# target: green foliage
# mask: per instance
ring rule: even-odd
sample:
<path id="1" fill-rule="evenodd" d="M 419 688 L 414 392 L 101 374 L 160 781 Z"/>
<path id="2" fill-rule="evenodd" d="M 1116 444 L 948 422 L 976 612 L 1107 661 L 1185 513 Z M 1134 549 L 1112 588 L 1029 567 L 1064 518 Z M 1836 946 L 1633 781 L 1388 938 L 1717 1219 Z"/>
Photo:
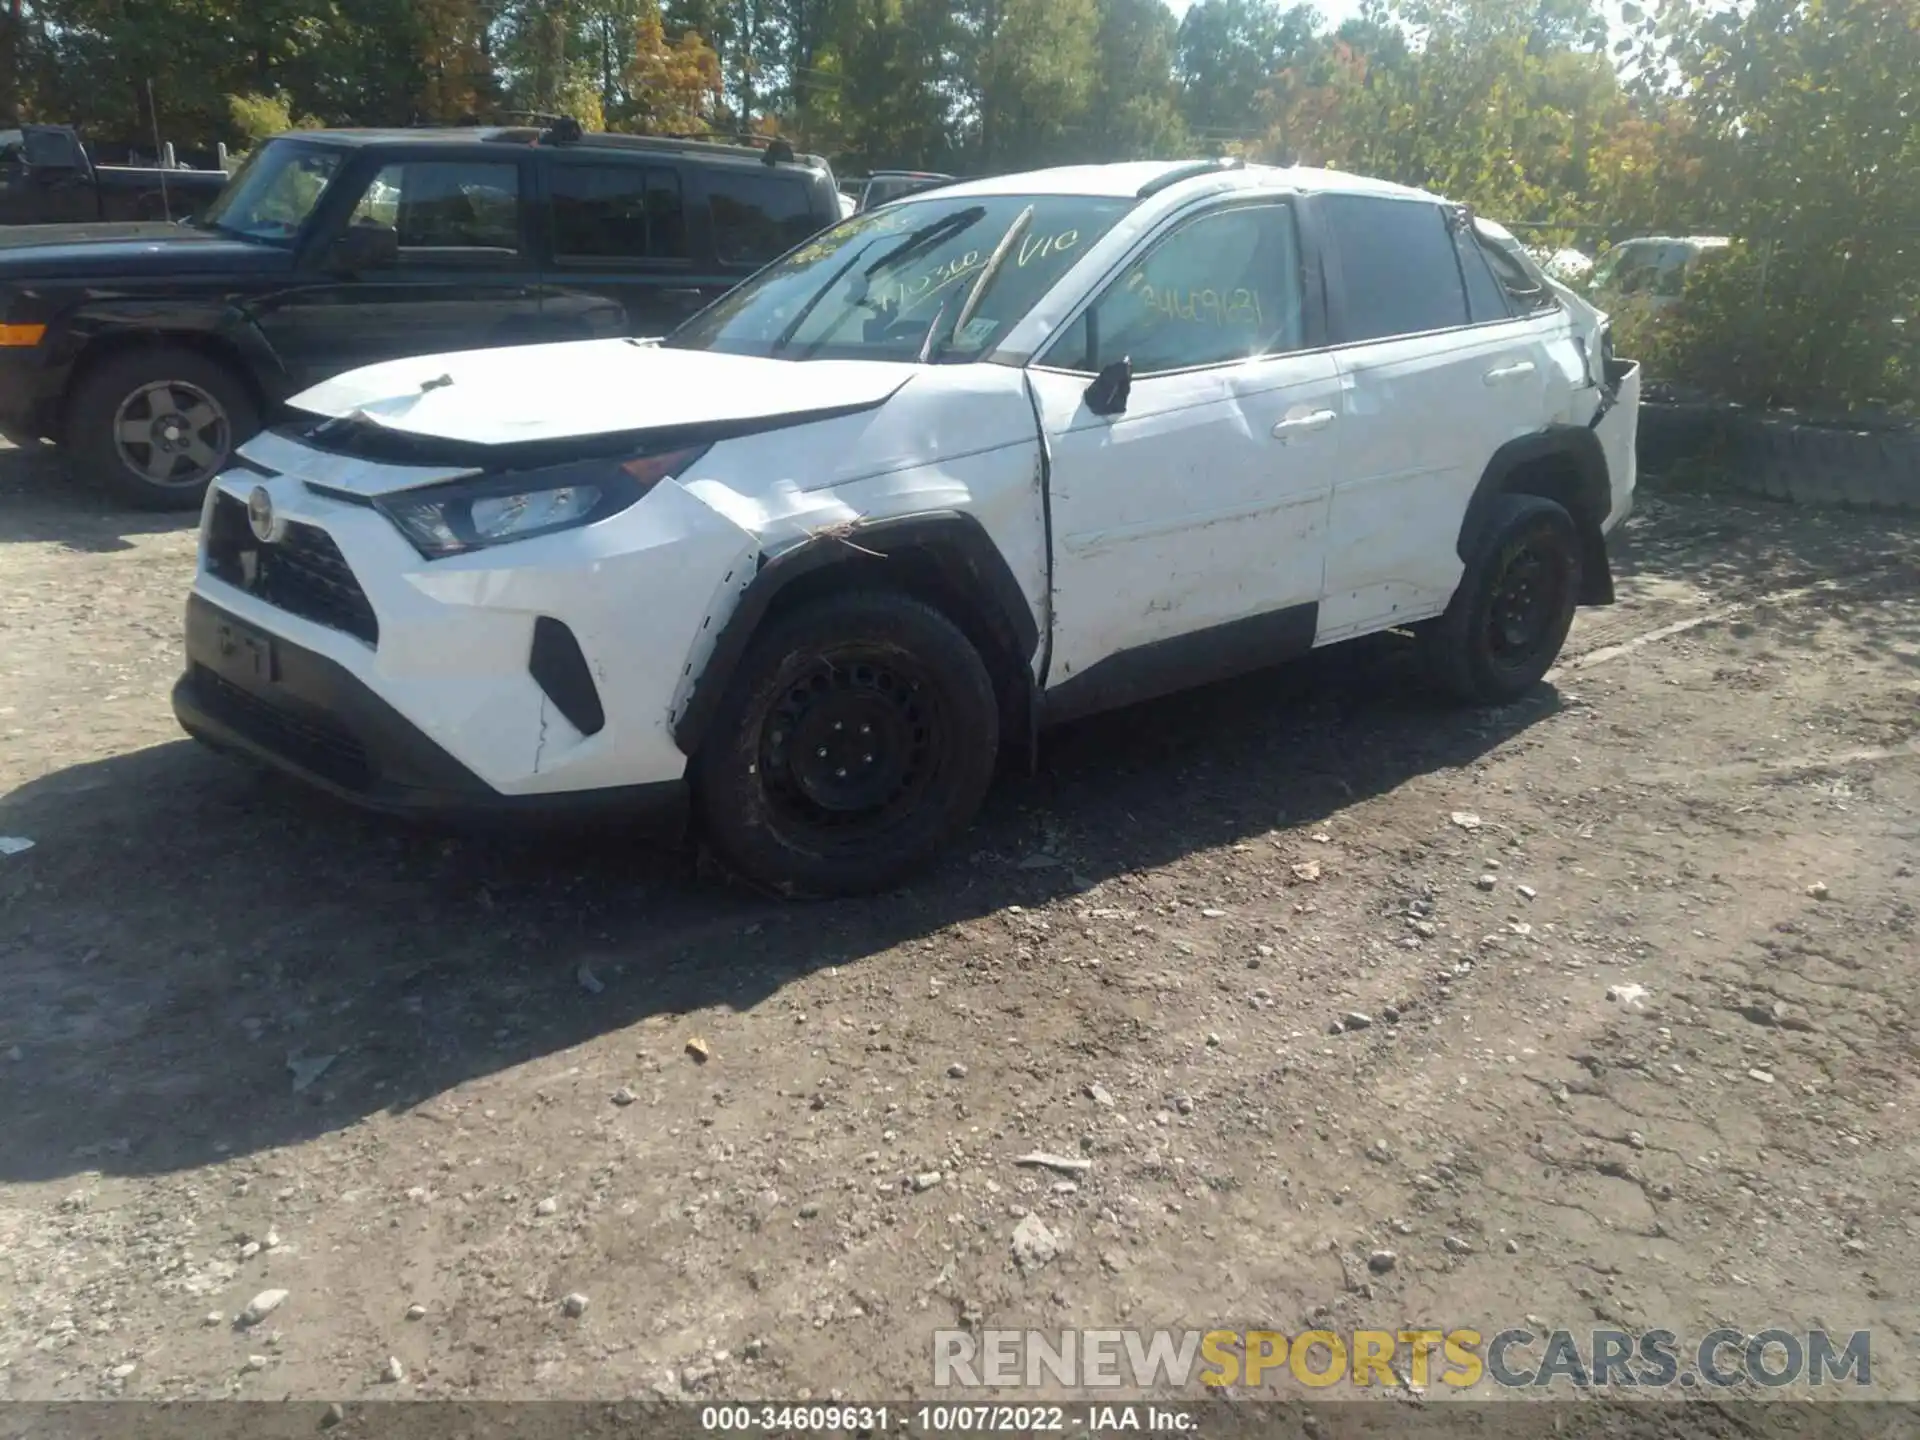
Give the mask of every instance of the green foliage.
<path id="1" fill-rule="evenodd" d="M 1920 410 L 1920 374 L 1913 331 L 1920 322 L 1920 0 L 1758 0 L 1737 10 L 1710 10 L 1688 0 L 1667 0 L 1645 36 L 1643 68 L 1668 67 L 1682 77 L 1694 214 L 1746 243 L 1690 281 L 1683 303 L 1651 339 L 1669 376 L 1750 403 L 1832 410 L 1853 406 Z"/>
<path id="2" fill-rule="evenodd" d="M 649 131 L 760 130 L 832 156 L 842 171 L 909 166 L 968 172 L 1224 150 L 1362 171 L 1462 198 L 1543 247 L 1660 232 L 1732 234 L 1739 242 L 1664 315 L 1619 314 L 1621 345 L 1650 361 L 1650 373 L 1760 405 L 1918 407 L 1914 333 L 1920 332 L 1920 0 L 1627 0 L 1610 32 L 1599 0 L 1373 0 L 1331 33 L 1310 6 L 1279 0 L 1196 0 L 1177 24 L 1162 0 L 19 0 L 0 29 L 0 108 L 80 124 L 101 139 L 145 140 L 149 83 L 163 135 L 181 144 L 246 143 L 303 123 L 386 124 L 488 117 L 504 109 L 569 112 L 588 124 Z"/>
<path id="3" fill-rule="evenodd" d="M 228 96 L 229 128 L 241 147 L 247 149 L 261 141 L 294 129 L 317 128 L 318 122 L 308 117 L 294 118 L 287 98 L 280 95 L 245 94 Z"/>
<path id="4" fill-rule="evenodd" d="M 1190 144 L 1172 69 L 1178 28 L 1162 0 L 1096 0 L 1095 52 L 1092 85 L 1087 106 L 1082 143 L 1076 148 L 1084 159 L 1166 158 L 1182 155 Z"/>
<path id="5" fill-rule="evenodd" d="M 1317 14 L 1305 3 L 1282 12 L 1271 0 L 1199 0 L 1187 12 L 1178 29 L 1177 68 L 1184 118 L 1198 135 L 1223 141 L 1245 137 L 1256 125 L 1262 98 L 1280 72 L 1309 58 L 1319 42 Z"/>

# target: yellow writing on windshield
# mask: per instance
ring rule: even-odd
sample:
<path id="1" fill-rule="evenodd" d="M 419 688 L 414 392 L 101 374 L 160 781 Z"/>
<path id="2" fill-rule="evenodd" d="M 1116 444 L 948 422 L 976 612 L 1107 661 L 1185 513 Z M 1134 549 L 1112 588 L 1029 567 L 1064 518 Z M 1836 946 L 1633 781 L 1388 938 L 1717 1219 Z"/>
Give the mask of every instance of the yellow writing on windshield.
<path id="1" fill-rule="evenodd" d="M 964 254 L 944 262 L 919 275 L 882 290 L 882 303 L 893 303 L 904 314 L 916 309 L 929 299 L 983 268 L 991 252 L 971 249 Z M 1064 256 L 1076 248 L 1081 238 L 1077 230 L 1071 228 L 1053 234 L 1023 237 L 1012 258 L 1016 269 Z"/>
<path id="2" fill-rule="evenodd" d="M 1070 228 L 1052 235 L 1036 237 L 1031 235 L 1023 238 L 1020 244 L 1017 259 L 1018 266 L 1023 268 L 1031 262 L 1063 254 L 1075 248 L 1080 238 L 1077 229 Z"/>

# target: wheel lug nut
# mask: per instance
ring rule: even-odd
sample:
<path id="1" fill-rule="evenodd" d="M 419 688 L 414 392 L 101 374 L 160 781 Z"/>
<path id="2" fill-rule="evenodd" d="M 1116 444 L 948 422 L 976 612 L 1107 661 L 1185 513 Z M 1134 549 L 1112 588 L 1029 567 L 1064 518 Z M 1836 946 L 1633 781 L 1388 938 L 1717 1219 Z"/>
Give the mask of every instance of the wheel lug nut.
<path id="1" fill-rule="evenodd" d="M 819 747 L 816 752 L 818 758 L 826 758 L 828 752 L 825 747 Z"/>
<path id="2" fill-rule="evenodd" d="M 847 777 L 847 770 L 844 768 L 839 768 L 835 773 L 837 778 L 841 778 L 843 779 Z"/>

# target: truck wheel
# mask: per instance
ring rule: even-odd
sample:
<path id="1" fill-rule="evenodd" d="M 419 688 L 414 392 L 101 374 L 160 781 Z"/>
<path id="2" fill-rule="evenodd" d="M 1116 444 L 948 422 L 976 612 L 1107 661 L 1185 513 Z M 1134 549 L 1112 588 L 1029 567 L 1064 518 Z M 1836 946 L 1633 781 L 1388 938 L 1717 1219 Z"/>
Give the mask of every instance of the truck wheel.
<path id="1" fill-rule="evenodd" d="M 1495 500 L 1482 541 L 1469 559 L 1449 607 L 1425 634 L 1429 661 L 1442 684 L 1463 700 L 1482 705 L 1504 704 L 1520 698 L 1545 676 L 1560 652 L 1572 623 L 1581 581 L 1580 545 L 1573 519 L 1563 507 L 1542 497 L 1508 494 Z"/>
<path id="2" fill-rule="evenodd" d="M 714 717 L 713 730 L 691 766 L 696 816 L 711 848 L 745 879 L 791 897 L 854 895 L 889 889 L 923 866 L 972 821 L 989 787 L 997 759 L 999 716 L 993 683 L 979 655 L 963 634 L 936 609 L 897 593 L 854 591 L 825 597 L 774 621 L 749 647 Z"/>
<path id="3" fill-rule="evenodd" d="M 78 473 L 136 507 L 167 510 L 198 509 L 210 480 L 229 464 L 233 449 L 259 429 L 258 409 L 245 383 L 227 367 L 184 348 L 162 347 L 124 352 L 89 371 L 74 394 L 65 443 Z"/>

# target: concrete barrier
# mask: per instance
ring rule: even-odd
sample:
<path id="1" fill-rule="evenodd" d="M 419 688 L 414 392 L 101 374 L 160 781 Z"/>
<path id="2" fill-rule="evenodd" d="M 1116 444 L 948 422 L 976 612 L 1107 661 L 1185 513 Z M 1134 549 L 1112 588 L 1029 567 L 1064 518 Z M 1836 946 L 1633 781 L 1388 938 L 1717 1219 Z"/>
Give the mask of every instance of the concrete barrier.
<path id="1" fill-rule="evenodd" d="M 1920 422 L 1874 418 L 1817 420 L 1789 414 L 1765 414 L 1710 402 L 1642 401 L 1636 458 L 1648 486 L 1657 489 L 1663 483 L 1709 484 L 1801 504 L 1920 513 Z"/>

